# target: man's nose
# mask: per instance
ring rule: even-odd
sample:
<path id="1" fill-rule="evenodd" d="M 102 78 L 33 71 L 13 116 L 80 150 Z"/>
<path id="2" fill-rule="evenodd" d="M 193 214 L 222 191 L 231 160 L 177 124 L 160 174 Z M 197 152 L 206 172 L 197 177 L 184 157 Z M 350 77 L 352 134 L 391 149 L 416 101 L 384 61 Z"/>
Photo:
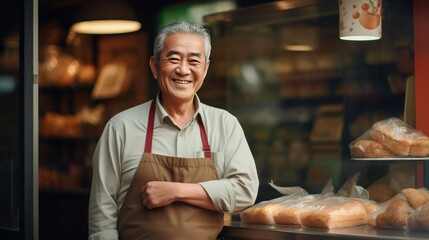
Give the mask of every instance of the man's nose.
<path id="1" fill-rule="evenodd" d="M 187 61 L 182 61 L 176 69 L 176 71 L 178 74 L 185 75 L 190 73 L 190 70 L 189 65 Z"/>

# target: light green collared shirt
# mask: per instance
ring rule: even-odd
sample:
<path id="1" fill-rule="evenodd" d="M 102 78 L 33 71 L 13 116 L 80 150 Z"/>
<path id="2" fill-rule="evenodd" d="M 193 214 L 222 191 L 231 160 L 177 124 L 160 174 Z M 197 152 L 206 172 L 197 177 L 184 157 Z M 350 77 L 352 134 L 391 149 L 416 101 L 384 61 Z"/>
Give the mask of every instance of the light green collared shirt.
<path id="1" fill-rule="evenodd" d="M 199 126 L 196 117 L 200 114 L 206 130 L 212 154 L 220 179 L 199 183 L 207 192 L 218 212 L 231 212 L 243 209 L 253 204 L 257 195 L 259 183 L 254 160 L 242 128 L 236 117 L 224 110 L 203 104 L 196 95 L 197 111 L 192 121 L 183 129 L 176 126 L 158 100 L 157 100 L 152 149 L 152 153 L 162 155 L 191 158 L 196 157 L 203 157 Z M 98 143 L 93 158 L 93 175 L 89 207 L 89 227 L 90 239 L 118 239 L 117 224 L 117 217 L 130 184 L 144 151 L 146 132 L 150 105 L 152 100 L 121 112 L 108 121 Z"/>

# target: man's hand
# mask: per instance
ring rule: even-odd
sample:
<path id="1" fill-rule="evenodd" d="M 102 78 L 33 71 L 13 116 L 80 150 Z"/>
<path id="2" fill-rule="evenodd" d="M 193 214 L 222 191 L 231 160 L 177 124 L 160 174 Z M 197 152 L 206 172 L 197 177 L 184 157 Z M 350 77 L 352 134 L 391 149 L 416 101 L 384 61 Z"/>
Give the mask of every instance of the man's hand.
<path id="1" fill-rule="evenodd" d="M 149 182 L 140 189 L 142 204 L 149 209 L 166 206 L 176 201 L 179 201 L 196 206 L 211 210 L 216 210 L 210 198 L 201 185 L 194 183 L 180 183 L 176 182 L 154 181 Z"/>
<path id="2" fill-rule="evenodd" d="M 141 193 L 142 201 L 143 205 L 149 209 L 166 206 L 170 204 L 176 200 L 175 193 L 178 190 L 173 187 L 176 183 L 172 182 L 156 181 L 149 182 L 140 189 Z"/>

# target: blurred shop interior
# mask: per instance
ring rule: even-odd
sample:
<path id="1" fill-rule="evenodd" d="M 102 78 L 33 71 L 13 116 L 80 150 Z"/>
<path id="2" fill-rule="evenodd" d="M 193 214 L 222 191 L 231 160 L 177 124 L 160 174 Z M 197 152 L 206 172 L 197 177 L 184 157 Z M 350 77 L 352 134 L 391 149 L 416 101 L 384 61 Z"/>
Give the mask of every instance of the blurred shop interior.
<path id="1" fill-rule="evenodd" d="M 406 82 L 414 76 L 413 0 L 383 0 L 382 37 L 375 41 L 345 41 L 339 39 L 339 15 L 338 0 L 298 0 L 280 1 L 246 0 L 193 1 L 153 0 L 147 1 L 125 0 L 141 26 L 139 30 L 128 33 L 94 34 L 75 32 L 72 26 L 88 4 L 99 4 L 100 9 L 92 8 L 91 14 L 106 11 L 108 1 L 88 0 L 39 0 L 39 211 L 40 239 L 85 239 L 87 232 L 87 208 L 91 178 L 91 157 L 106 120 L 118 112 L 151 99 L 158 91 L 148 66 L 154 34 L 161 25 L 180 18 L 200 22 L 209 29 L 212 37 L 212 54 L 209 72 L 199 96 L 207 104 L 226 109 L 240 119 L 256 162 L 261 185 L 257 201 L 272 199 L 280 194 L 269 185 L 270 181 L 279 186 L 299 186 L 311 193 L 318 193 L 330 179 L 337 189 L 355 173 L 360 173 L 358 184 L 368 189 L 376 183 L 386 185 L 393 176 L 400 185 L 385 190 L 395 191 L 415 184 L 415 163 L 351 160 L 349 145 L 367 131 L 375 122 L 392 117 L 404 118 L 406 106 Z M 0 53 L 0 71 L 14 71 L 10 61 L 14 45 L 5 41 Z M 3 79 L 0 83 L 0 93 L 6 88 Z M 411 116 L 410 124 L 415 125 Z"/>

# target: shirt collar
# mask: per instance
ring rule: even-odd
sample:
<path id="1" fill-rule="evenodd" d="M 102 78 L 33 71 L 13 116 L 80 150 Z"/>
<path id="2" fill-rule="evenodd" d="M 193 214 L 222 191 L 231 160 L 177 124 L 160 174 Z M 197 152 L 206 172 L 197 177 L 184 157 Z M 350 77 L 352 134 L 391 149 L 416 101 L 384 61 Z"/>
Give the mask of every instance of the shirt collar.
<path id="1" fill-rule="evenodd" d="M 156 105 L 156 113 L 158 117 L 159 121 L 159 125 L 167 119 L 171 119 L 170 118 L 168 114 L 164 108 L 161 103 L 161 92 L 159 92 L 156 97 L 157 100 Z M 200 99 L 196 93 L 194 100 L 194 104 L 196 105 L 196 111 L 193 117 L 193 120 L 195 120 L 198 115 L 202 115 L 202 105 Z"/>

